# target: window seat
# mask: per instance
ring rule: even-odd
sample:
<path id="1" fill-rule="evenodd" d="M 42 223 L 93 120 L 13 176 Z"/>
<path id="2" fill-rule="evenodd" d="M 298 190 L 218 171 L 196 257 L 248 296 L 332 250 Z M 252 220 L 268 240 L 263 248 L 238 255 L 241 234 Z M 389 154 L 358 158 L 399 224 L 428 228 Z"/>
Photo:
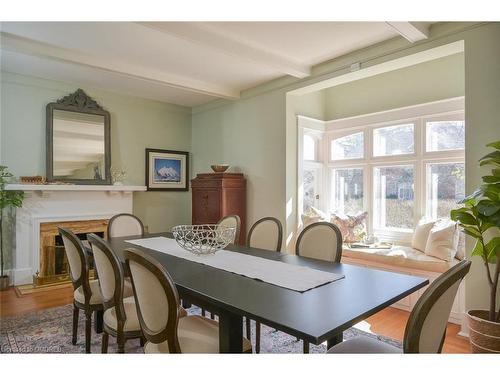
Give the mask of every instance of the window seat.
<path id="1" fill-rule="evenodd" d="M 360 260 L 365 260 L 369 261 L 397 267 L 403 267 L 418 270 L 442 273 L 446 271 L 458 263 L 457 258 L 450 262 L 434 257 L 426 255 L 425 253 L 407 246 L 394 246 L 390 249 L 356 248 L 355 250 L 344 245 L 343 250 L 343 257 Z"/>
<path id="2" fill-rule="evenodd" d="M 456 259 L 450 262 L 445 261 L 435 257 L 429 256 L 422 252 L 407 246 L 394 246 L 390 249 L 371 249 L 361 248 L 351 249 L 344 245 L 342 253 L 342 263 L 382 270 L 384 271 L 395 272 L 427 278 L 431 283 L 444 272 L 460 261 Z M 467 328 L 465 316 L 465 296 L 464 285 L 462 284 L 455 299 L 451 313 L 450 312 L 449 322 L 461 325 L 462 334 L 467 333 Z M 393 304 L 392 307 L 407 311 L 411 311 L 418 300 L 427 287 L 423 288 Z"/>

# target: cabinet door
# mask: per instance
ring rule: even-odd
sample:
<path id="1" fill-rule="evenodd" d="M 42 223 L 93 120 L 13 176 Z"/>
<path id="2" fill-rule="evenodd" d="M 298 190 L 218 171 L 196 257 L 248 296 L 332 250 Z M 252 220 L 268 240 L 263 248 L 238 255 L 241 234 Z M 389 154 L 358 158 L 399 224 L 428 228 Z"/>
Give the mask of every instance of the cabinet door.
<path id="1" fill-rule="evenodd" d="M 221 204 L 221 194 L 219 189 L 193 189 L 192 216 L 193 224 L 213 224 L 219 221 L 221 214 L 220 210 Z"/>

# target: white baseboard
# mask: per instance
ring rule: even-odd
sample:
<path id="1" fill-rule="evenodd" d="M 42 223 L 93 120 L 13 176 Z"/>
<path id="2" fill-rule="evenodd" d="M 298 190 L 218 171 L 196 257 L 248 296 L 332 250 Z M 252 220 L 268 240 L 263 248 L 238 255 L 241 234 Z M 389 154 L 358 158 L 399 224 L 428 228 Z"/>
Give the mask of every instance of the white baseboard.
<path id="1" fill-rule="evenodd" d="M 21 269 L 15 269 L 13 273 L 13 277 L 11 277 L 11 283 L 14 285 L 22 285 L 29 284 L 33 283 L 33 272 L 31 268 L 25 268 Z"/>

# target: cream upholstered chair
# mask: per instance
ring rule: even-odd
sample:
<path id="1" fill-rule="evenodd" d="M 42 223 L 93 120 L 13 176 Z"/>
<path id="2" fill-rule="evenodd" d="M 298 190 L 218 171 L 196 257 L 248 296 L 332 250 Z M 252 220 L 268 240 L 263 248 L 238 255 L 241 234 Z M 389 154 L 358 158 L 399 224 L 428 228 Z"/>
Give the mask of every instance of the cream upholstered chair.
<path id="1" fill-rule="evenodd" d="M 241 228 L 241 221 L 239 216 L 237 215 L 228 215 L 219 220 L 220 221 L 216 224 L 218 225 L 222 225 L 228 227 L 235 227 L 236 229 L 234 239 L 231 243 L 237 244 L 239 241 L 240 232 Z"/>
<path id="2" fill-rule="evenodd" d="M 144 226 L 142 222 L 139 218 L 134 215 L 126 213 L 122 213 L 114 216 L 109 220 L 107 232 L 108 238 L 129 236 L 140 235 L 144 235 Z"/>
<path id="3" fill-rule="evenodd" d="M 246 246 L 251 247 L 280 252 L 282 247 L 282 241 L 283 231 L 281 222 L 277 219 L 273 217 L 264 217 L 255 222 L 250 229 L 247 239 Z M 256 327 L 255 350 L 256 354 L 260 352 L 260 340 L 261 326 L 260 322 L 256 321 Z M 248 339 L 250 339 L 251 323 L 250 319 L 246 316 L 246 334 Z"/>
<path id="4" fill-rule="evenodd" d="M 411 312 L 406 327 L 403 342 L 403 351 L 381 341 L 362 337 L 345 341 L 331 348 L 328 353 L 403 353 L 441 353 L 444 342 L 448 320 L 460 283 L 470 270 L 471 261 L 464 260 L 459 263 L 438 277 L 425 291 L 419 299 Z"/>
<path id="5" fill-rule="evenodd" d="M 86 353 L 90 353 L 91 331 L 91 318 L 93 312 L 98 312 L 103 310 L 103 300 L 100 289 L 98 280 L 89 280 L 89 274 L 88 261 L 85 249 L 79 238 L 72 231 L 62 228 L 58 228 L 63 241 L 65 250 L 69 265 L 70 270 L 69 274 L 74 288 L 73 315 L 72 345 L 76 345 L 79 314 L 79 310 L 83 310 L 85 314 L 85 347 Z"/>
<path id="6" fill-rule="evenodd" d="M 318 222 L 309 225 L 303 229 L 298 238 L 296 244 L 296 255 L 337 263 L 340 263 L 342 254 L 342 235 L 340 229 L 334 224 L 327 222 Z M 304 340 L 304 353 L 309 353 L 309 343 Z"/>
<path id="7" fill-rule="evenodd" d="M 161 264 L 154 259 L 138 249 L 128 249 L 124 251 L 126 263 L 131 275 L 140 326 L 147 341 L 145 345 L 145 353 L 219 353 L 219 342 L 218 323 L 202 316 L 189 316 L 179 319 L 179 298 L 177 290 L 173 281 L 168 273 Z M 244 351 L 251 351 L 251 343 L 244 337 L 243 346 Z"/>
<path id="8" fill-rule="evenodd" d="M 301 256 L 338 263 L 341 261 L 342 251 L 342 235 L 338 227 L 331 223 L 327 222 L 317 222 L 305 227 L 300 234 L 296 243 L 296 254 Z"/>
<path id="9" fill-rule="evenodd" d="M 87 238 L 91 246 L 95 265 L 99 275 L 99 284 L 103 300 L 104 312 L 103 320 L 104 320 L 102 343 L 102 353 L 107 353 L 109 334 L 117 338 L 118 353 L 123 353 L 126 339 L 142 338 L 141 331 L 137 315 L 133 292 L 131 285 L 125 282 L 124 274 L 120 262 L 104 240 L 94 234 L 88 234 Z"/>
<path id="10" fill-rule="evenodd" d="M 283 231 L 281 222 L 277 219 L 273 217 L 264 217 L 255 222 L 250 229 L 248 234 L 246 246 L 274 251 L 281 251 Z"/>

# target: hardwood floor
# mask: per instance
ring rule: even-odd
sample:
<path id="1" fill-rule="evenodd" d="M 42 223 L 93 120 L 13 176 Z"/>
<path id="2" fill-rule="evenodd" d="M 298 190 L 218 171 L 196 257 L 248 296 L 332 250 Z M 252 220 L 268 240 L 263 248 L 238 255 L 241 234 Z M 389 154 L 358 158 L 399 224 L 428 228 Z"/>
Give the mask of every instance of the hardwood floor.
<path id="1" fill-rule="evenodd" d="M 71 285 L 67 285 L 69 287 L 60 289 L 34 293 L 28 295 L 18 296 L 13 288 L 0 293 L 0 319 L 4 317 L 20 315 L 45 309 L 64 305 L 72 303 L 73 295 L 73 290 Z M 409 313 L 395 308 L 387 308 L 355 326 L 355 327 L 377 334 L 399 340 L 402 340 Z M 457 335 L 460 327 L 458 325 L 449 323 L 443 350 L 446 353 L 470 353 L 470 345 L 468 339 L 462 337 Z"/>

